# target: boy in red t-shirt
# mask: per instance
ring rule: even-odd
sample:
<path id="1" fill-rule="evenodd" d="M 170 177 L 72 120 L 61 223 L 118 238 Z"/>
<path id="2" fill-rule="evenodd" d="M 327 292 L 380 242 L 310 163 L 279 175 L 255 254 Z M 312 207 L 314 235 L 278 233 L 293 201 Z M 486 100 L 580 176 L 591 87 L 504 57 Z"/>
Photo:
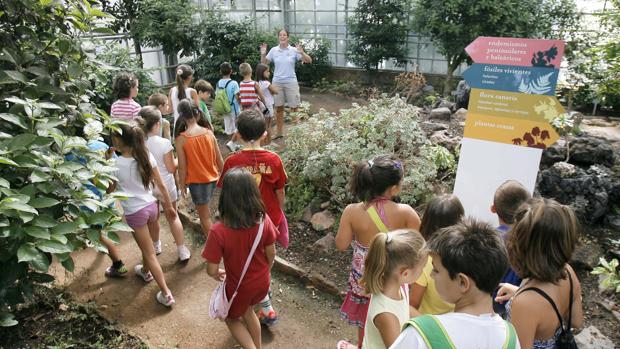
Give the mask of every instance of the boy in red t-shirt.
<path id="1" fill-rule="evenodd" d="M 261 140 L 267 136 L 266 123 L 263 115 L 256 110 L 246 110 L 239 114 L 237 121 L 237 131 L 241 139 L 244 149 L 231 155 L 225 160 L 221 179 L 228 170 L 237 167 L 243 167 L 252 173 L 256 180 L 269 218 L 278 229 L 279 233 L 277 241 L 281 247 L 287 248 L 289 243 L 288 223 L 283 211 L 285 196 L 284 188 L 287 178 L 282 161 L 276 153 L 260 148 Z M 267 295 L 261 304 L 258 316 L 263 324 L 272 325 L 277 321 L 277 316 L 271 304 L 269 295 Z M 222 185 L 220 180 L 218 187 Z"/>

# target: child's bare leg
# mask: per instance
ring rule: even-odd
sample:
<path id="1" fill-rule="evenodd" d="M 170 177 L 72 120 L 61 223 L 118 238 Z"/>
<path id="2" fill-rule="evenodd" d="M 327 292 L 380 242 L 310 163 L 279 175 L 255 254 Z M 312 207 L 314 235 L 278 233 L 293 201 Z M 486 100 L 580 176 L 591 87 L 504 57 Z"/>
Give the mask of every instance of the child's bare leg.
<path id="1" fill-rule="evenodd" d="M 152 242 L 156 242 L 160 240 L 160 227 L 158 222 L 159 222 L 160 213 L 159 208 L 160 210 L 160 203 L 161 202 L 157 201 L 157 220 L 148 223 L 148 228 L 150 236 L 151 236 Z"/>
<path id="2" fill-rule="evenodd" d="M 284 120 L 284 106 L 277 106 L 276 109 L 276 125 L 277 131 L 276 136 L 282 136 L 283 134 Z"/>
<path id="3" fill-rule="evenodd" d="M 251 334 L 249 330 L 249 323 L 247 328 L 241 318 L 236 319 L 226 319 L 225 321 L 228 328 L 232 335 L 239 344 L 245 349 L 259 349 L 261 346 L 257 347 Z M 246 320 L 245 319 L 246 314 L 244 314 L 242 319 Z M 248 309 L 251 310 L 251 307 Z M 260 324 L 259 329 L 260 331 Z"/>
<path id="4" fill-rule="evenodd" d="M 163 294 L 166 295 L 171 293 L 167 286 L 162 269 L 156 257 L 152 241 L 150 237 L 148 225 L 137 228 L 134 228 L 134 237 L 142 253 L 143 260 L 144 264 L 143 269 L 146 272 L 150 271 Z"/>
<path id="5" fill-rule="evenodd" d="M 258 318 L 253 310 L 253 306 L 250 306 L 246 312 L 243 316 L 248 330 L 257 349 L 261 349 L 261 326 Z"/>
<path id="6" fill-rule="evenodd" d="M 204 236 L 207 237 L 211 226 L 211 214 L 210 209 L 208 204 L 203 204 L 205 205 L 196 205 L 196 209 L 198 213 L 200 219 L 200 223 L 203 231 Z"/>
<path id="7" fill-rule="evenodd" d="M 184 245 L 184 238 L 183 227 L 178 215 L 175 210 L 175 215 L 168 215 L 166 212 L 166 218 L 170 227 L 176 246 L 180 246 Z M 176 200 L 172 203 L 176 210 Z"/>
<path id="8" fill-rule="evenodd" d="M 121 260 L 119 249 L 113 241 L 107 238 L 102 235 L 100 235 L 100 240 L 101 242 L 108 250 L 109 257 L 111 258 L 112 262 L 117 262 Z"/>
<path id="9" fill-rule="evenodd" d="M 266 125 L 267 135 L 264 142 L 266 144 L 270 144 L 271 142 L 271 129 L 272 117 L 268 117 L 270 118 L 266 118 Z"/>

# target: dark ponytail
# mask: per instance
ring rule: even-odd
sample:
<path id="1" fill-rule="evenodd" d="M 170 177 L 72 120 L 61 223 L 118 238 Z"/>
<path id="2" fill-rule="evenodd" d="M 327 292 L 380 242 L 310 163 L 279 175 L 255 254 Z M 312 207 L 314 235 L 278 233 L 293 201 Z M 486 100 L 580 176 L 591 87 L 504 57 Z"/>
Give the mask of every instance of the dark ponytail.
<path id="1" fill-rule="evenodd" d="M 350 185 L 351 193 L 358 199 L 365 202 L 369 202 L 380 196 L 390 187 L 394 185 L 398 185 L 402 179 L 404 174 L 401 162 L 388 155 L 380 155 L 371 160 L 359 162 L 356 166 L 350 181 Z"/>
<path id="2" fill-rule="evenodd" d="M 144 133 L 139 125 L 135 125 L 119 124 L 122 133 L 116 133 L 115 136 L 119 138 L 123 145 L 131 148 L 133 156 L 137 163 L 139 171 L 145 190 L 149 190 L 151 182 L 153 178 L 153 172 L 148 150 L 146 146 Z"/>
<path id="3" fill-rule="evenodd" d="M 135 119 L 139 124 L 142 128 L 145 134 L 148 135 L 152 130 L 155 125 L 162 120 L 161 111 L 160 113 L 159 109 L 153 106 L 146 106 L 142 107 L 138 114 L 139 118 Z"/>
<path id="4" fill-rule="evenodd" d="M 197 106 L 193 100 L 189 99 L 182 99 L 178 105 L 177 110 L 179 115 L 175 124 L 174 131 L 174 137 L 176 138 L 183 132 L 187 129 L 187 124 L 189 120 L 196 119 L 197 124 L 203 127 L 210 129 L 210 125 L 206 119 L 201 109 Z"/>
<path id="5" fill-rule="evenodd" d="M 176 75 L 177 95 L 179 101 L 191 96 L 186 96 L 185 91 L 184 81 L 195 73 L 189 65 L 182 64 L 177 67 L 176 71 Z"/>

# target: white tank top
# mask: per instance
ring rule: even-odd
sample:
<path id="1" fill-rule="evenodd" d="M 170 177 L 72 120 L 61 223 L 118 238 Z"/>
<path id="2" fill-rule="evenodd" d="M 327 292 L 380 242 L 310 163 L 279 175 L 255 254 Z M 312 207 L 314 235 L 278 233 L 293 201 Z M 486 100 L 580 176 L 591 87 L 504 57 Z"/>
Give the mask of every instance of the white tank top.
<path id="1" fill-rule="evenodd" d="M 174 118 L 174 123 L 175 125 L 179 115 L 179 114 L 177 109 L 180 101 L 178 98 L 178 89 L 175 85 L 171 90 L 171 95 L 172 107 Z M 185 95 L 187 99 L 191 99 L 191 91 L 193 91 L 193 89 L 189 87 L 185 89 Z"/>

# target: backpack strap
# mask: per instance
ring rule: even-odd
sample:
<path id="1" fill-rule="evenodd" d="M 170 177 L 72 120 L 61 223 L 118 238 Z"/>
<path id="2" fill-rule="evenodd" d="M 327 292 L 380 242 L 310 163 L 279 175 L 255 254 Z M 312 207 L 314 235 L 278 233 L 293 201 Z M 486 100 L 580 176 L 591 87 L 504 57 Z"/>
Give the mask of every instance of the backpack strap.
<path id="1" fill-rule="evenodd" d="M 516 331 L 513 325 L 509 322 L 504 320 L 504 321 L 506 328 L 506 337 L 505 342 L 502 348 L 505 349 L 516 349 L 517 337 Z"/>
<path id="2" fill-rule="evenodd" d="M 415 328 L 424 341 L 428 349 L 456 349 L 456 347 L 448 335 L 444 327 L 434 315 L 427 314 L 413 318 L 403 324 L 403 331 L 407 326 L 411 326 Z"/>
<path id="3" fill-rule="evenodd" d="M 374 206 L 370 206 L 366 211 L 370 216 L 371 219 L 381 233 L 382 232 L 387 233 L 389 230 L 385 224 L 384 224 L 379 215 L 375 207 Z"/>
<path id="4" fill-rule="evenodd" d="M 228 85 L 228 84 L 232 82 L 232 79 L 228 80 L 230 81 L 227 81 L 224 87 L 224 90 L 226 90 L 226 89 Z M 230 102 L 231 107 L 234 103 L 234 95 Z"/>

